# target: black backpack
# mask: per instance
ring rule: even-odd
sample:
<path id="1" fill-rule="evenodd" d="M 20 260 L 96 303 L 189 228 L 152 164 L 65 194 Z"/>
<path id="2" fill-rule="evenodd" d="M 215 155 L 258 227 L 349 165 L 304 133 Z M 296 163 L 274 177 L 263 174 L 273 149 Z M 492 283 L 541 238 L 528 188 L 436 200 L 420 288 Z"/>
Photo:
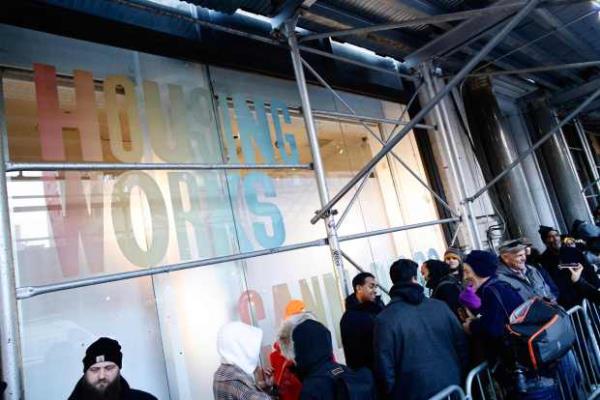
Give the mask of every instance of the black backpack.
<path id="1" fill-rule="evenodd" d="M 350 369 L 339 364 L 337 367 L 329 371 L 329 374 L 335 382 L 336 392 L 336 400 L 377 400 L 376 390 L 372 373 L 368 368 L 362 368 L 355 370 Z"/>
<path id="2" fill-rule="evenodd" d="M 539 297 L 535 297 L 525 302 L 514 310 L 510 317 L 507 327 L 510 342 L 518 362 L 527 367 L 536 370 L 547 366 L 563 357 L 573 346 L 576 340 L 576 334 L 570 320 L 568 313 L 559 305 Z"/>

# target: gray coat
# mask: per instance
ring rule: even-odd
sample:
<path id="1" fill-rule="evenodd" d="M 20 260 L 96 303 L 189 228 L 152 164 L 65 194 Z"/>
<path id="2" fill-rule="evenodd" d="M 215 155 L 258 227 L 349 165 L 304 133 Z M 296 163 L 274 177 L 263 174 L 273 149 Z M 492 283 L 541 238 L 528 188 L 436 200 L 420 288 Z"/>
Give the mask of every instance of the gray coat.
<path id="1" fill-rule="evenodd" d="M 524 302 L 535 296 L 540 296 L 556 301 L 556 298 L 552 291 L 540 272 L 533 267 L 526 265 L 525 279 L 522 277 L 503 263 L 500 263 L 496 272 L 499 280 L 506 282 L 516 290 L 517 290 Z"/>

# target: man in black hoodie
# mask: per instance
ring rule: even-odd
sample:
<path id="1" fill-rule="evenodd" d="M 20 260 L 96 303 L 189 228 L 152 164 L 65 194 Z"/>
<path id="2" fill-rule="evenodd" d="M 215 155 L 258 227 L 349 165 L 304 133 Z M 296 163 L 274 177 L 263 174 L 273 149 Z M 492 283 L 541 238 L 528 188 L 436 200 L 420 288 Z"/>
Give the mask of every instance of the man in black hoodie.
<path id="1" fill-rule="evenodd" d="M 426 298 L 423 287 L 417 284 L 417 264 L 411 260 L 401 259 L 391 265 L 390 274 L 393 284 L 390 294 L 392 299 L 388 306 L 376 317 L 374 337 L 375 359 L 375 376 L 381 392 L 389 399 L 398 400 L 426 400 L 449 385 L 461 385 L 468 362 L 468 350 L 466 337 L 457 319 L 448 306 L 439 300 Z"/>
<path id="2" fill-rule="evenodd" d="M 295 364 L 294 370 L 302 382 L 302 389 L 299 400 L 335 400 L 340 398 L 338 377 L 346 371 L 345 367 L 333 361 L 333 351 L 331 334 L 327 328 L 315 320 L 309 319 L 302 322 L 292 330 L 292 344 L 294 351 L 293 360 Z M 375 400 L 375 387 L 371 372 L 365 368 L 358 373 L 361 381 L 360 393 L 353 393 L 360 395 L 362 400 Z"/>
<path id="3" fill-rule="evenodd" d="M 362 272 L 355 276 L 352 281 L 354 293 L 346 298 L 346 310 L 340 321 L 341 337 L 347 365 L 354 370 L 362 367 L 373 368 L 373 333 L 375 318 L 379 312 L 383 309 L 383 303 L 377 295 L 377 283 L 374 276 L 367 272 Z"/>

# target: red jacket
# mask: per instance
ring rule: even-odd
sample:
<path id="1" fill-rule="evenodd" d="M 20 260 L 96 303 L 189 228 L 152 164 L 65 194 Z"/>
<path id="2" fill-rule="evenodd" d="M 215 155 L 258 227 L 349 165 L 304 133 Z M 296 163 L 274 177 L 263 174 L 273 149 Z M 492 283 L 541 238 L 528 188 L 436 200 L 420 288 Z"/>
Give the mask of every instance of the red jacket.
<path id="1" fill-rule="evenodd" d="M 286 359 L 281 352 L 280 345 L 276 342 L 273 347 L 273 351 L 270 353 L 269 358 L 271 365 L 274 370 L 274 383 L 278 390 L 280 400 L 299 400 L 302 387 L 301 383 L 294 373 L 291 371 L 292 362 Z"/>

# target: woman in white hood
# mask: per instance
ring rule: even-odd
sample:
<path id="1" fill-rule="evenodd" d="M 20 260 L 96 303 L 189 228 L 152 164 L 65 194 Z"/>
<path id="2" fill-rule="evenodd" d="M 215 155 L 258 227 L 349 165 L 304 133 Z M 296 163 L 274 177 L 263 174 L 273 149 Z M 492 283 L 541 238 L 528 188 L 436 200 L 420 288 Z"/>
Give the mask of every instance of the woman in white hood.
<path id="1" fill-rule="evenodd" d="M 221 364 L 214 375 L 213 384 L 213 391 L 215 400 L 272 400 L 265 390 L 271 388 L 269 382 L 255 382 L 254 374 L 258 367 L 260 348 L 262 337 L 262 331 L 258 328 L 239 322 L 230 322 L 221 327 L 218 335 L 217 344 L 218 352 L 221 357 Z"/>

